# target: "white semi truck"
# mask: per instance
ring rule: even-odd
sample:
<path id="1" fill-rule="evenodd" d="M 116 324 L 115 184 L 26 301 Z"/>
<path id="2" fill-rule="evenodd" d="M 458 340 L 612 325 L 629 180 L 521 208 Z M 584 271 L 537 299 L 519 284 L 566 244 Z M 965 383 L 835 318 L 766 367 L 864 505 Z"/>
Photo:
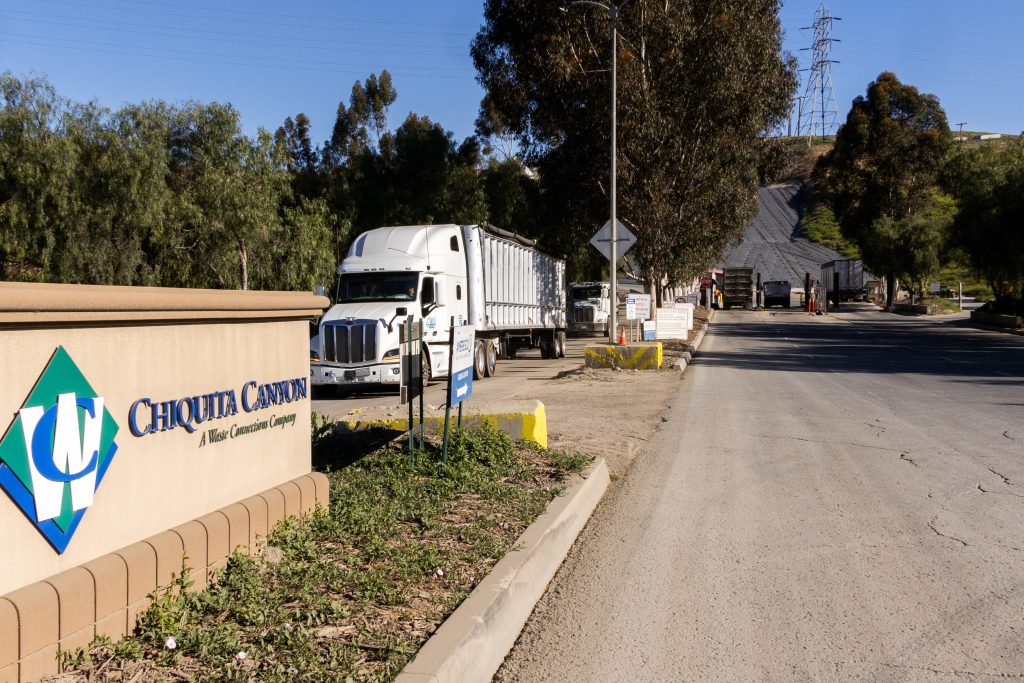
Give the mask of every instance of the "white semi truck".
<path id="1" fill-rule="evenodd" d="M 339 267 L 332 306 L 319 321 L 318 333 L 311 341 L 311 383 L 315 389 L 400 384 L 400 325 L 410 316 L 423 324 L 422 354 L 425 380 L 448 375 L 450 322 L 475 327 L 474 376 L 479 379 L 495 374 L 498 356 L 513 359 L 520 348 L 539 348 L 544 359 L 565 356 L 565 262 L 539 251 L 533 241 L 488 225 L 442 225 L 386 227 L 368 231 L 356 238 Z"/>
<path id="2" fill-rule="evenodd" d="M 570 283 L 569 288 L 570 299 L 568 313 L 568 331 L 572 334 L 590 334 L 594 333 L 607 334 L 609 321 L 611 301 L 609 293 L 611 285 L 607 282 L 585 282 L 583 283 Z"/>

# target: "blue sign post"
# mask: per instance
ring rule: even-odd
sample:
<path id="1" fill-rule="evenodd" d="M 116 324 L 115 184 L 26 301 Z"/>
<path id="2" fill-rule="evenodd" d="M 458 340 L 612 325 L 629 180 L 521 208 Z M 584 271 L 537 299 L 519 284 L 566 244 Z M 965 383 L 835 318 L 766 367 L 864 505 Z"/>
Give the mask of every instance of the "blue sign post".
<path id="1" fill-rule="evenodd" d="M 450 333 L 448 390 L 447 394 L 444 437 L 442 460 L 446 463 L 451 407 L 459 405 L 458 426 L 462 425 L 462 402 L 472 395 L 473 369 L 475 343 L 475 331 L 473 326 L 469 325 L 456 326 L 454 316 L 451 320 Z"/>

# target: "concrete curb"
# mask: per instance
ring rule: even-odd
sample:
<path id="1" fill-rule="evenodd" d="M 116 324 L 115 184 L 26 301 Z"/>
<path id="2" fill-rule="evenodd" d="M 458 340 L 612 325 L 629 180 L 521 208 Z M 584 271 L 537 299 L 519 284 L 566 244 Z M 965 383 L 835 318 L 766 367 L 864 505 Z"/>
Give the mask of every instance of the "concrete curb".
<path id="1" fill-rule="evenodd" d="M 566 493 L 554 499 L 543 514 L 522 534 L 513 550 L 504 557 L 461 605 L 454 611 L 397 677 L 397 683 L 438 683 L 491 680 L 513 646 L 527 620 L 611 482 L 607 466 L 603 458 L 582 475 L 582 479 L 570 485 Z"/>
<path id="2" fill-rule="evenodd" d="M 703 327 L 695 337 L 693 343 L 687 347 L 687 350 L 682 354 L 680 358 L 673 366 L 678 368 L 681 374 L 692 361 L 693 356 L 696 354 L 709 327 L 714 318 L 714 310 L 708 320 L 708 324 Z"/>

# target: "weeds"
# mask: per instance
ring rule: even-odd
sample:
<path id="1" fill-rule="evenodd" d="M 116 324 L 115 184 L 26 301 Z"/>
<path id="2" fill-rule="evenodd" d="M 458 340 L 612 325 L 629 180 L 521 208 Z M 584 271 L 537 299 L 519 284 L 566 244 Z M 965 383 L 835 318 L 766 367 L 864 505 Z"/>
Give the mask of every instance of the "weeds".
<path id="1" fill-rule="evenodd" d="M 302 519 L 287 519 L 272 532 L 262 553 L 233 555 L 212 586 L 199 593 L 189 591 L 192 582 L 186 572 L 157 594 L 132 637 L 114 645 L 101 639 L 87 651 L 64 655 L 64 668 L 82 674 L 78 680 L 128 680 L 142 672 L 141 680 L 169 679 L 290 681 L 297 680 L 391 680 L 449 612 L 457 606 L 555 496 L 565 475 L 585 468 L 590 459 L 577 453 L 545 450 L 516 443 L 492 427 L 478 431 L 454 430 L 447 463 L 442 465 L 435 450 L 417 452 L 410 465 L 402 448 L 390 445 L 328 474 L 331 484 L 330 510 L 320 509 Z M 312 435 L 335 448 L 342 444 L 324 422 L 312 421 Z M 95 662 L 110 660 L 101 676 L 96 676 Z M 343 460 L 328 453 L 325 457 L 335 463 Z"/>

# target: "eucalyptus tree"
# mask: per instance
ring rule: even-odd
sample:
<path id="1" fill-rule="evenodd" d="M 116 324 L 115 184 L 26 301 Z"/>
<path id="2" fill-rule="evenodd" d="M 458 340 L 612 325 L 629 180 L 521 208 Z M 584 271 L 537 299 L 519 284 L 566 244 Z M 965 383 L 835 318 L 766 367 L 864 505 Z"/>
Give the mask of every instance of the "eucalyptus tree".
<path id="1" fill-rule="evenodd" d="M 947 118 L 936 96 L 919 92 L 914 86 L 902 83 L 893 73 L 884 72 L 868 85 L 866 94 L 855 99 L 844 123 L 838 130 L 834 147 L 819 160 L 815 173 L 816 182 L 830 201 L 844 234 L 859 246 L 866 266 L 887 276 L 888 287 L 887 300 L 892 303 L 894 282 L 898 276 L 913 276 L 919 264 L 930 258 L 919 251 L 940 251 L 950 218 L 947 203 L 937 194 L 939 173 L 951 142 Z"/>
<path id="2" fill-rule="evenodd" d="M 763 136 L 785 119 L 796 84 L 794 59 L 783 51 L 778 0 L 633 0 L 618 15 L 619 216 L 639 237 L 632 254 L 649 277 L 676 279 L 694 276 L 709 266 L 731 241 L 739 237 L 755 212 Z M 543 239 L 551 248 L 573 254 L 607 218 L 609 151 L 611 41 L 607 13 L 582 3 L 559 4 L 550 0 L 486 0 L 484 24 L 472 44 L 472 56 L 485 92 L 477 127 L 481 135 L 515 135 L 529 165 L 537 170 L 542 192 L 542 212 L 548 225 Z"/>

